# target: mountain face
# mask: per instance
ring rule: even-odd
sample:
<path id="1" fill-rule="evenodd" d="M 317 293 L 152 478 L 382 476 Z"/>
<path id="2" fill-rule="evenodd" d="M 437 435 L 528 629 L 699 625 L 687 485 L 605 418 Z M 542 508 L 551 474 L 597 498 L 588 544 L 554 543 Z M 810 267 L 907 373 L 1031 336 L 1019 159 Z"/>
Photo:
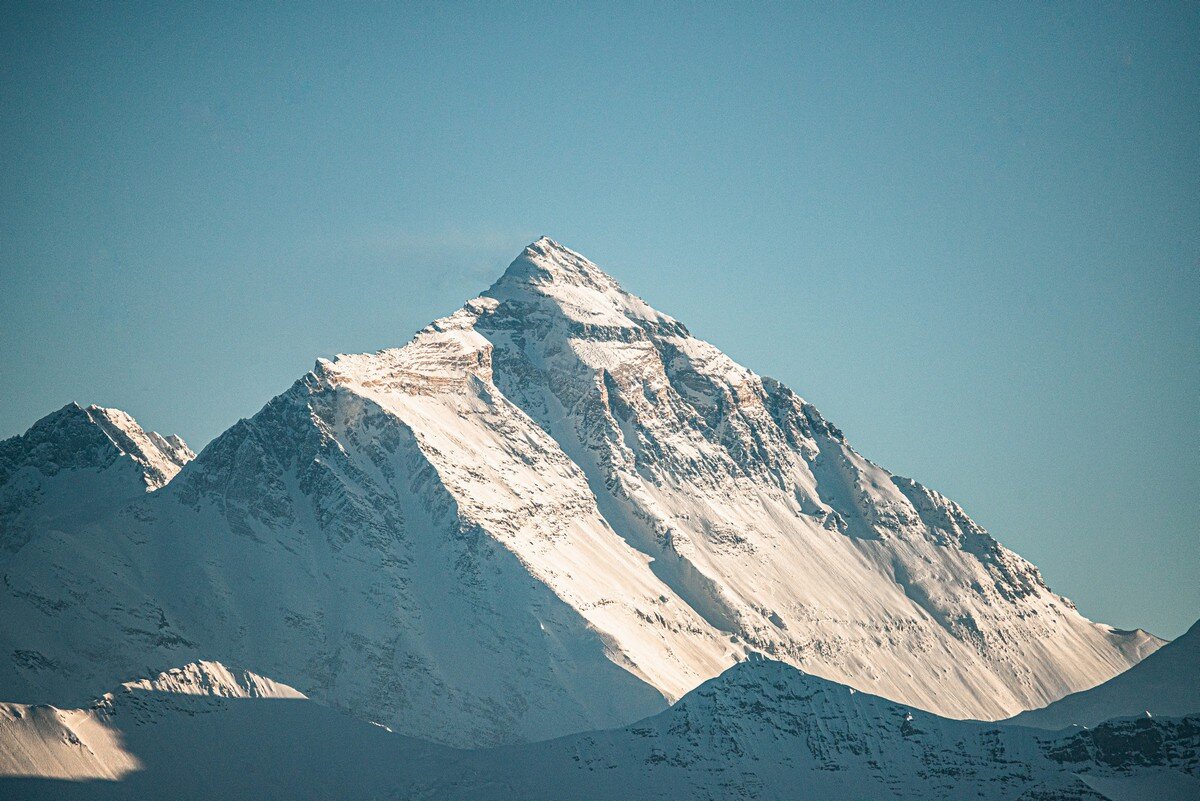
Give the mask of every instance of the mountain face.
<path id="1" fill-rule="evenodd" d="M 225 431 L 161 490 L 93 505 L 89 489 L 76 491 L 71 525 L 25 526 L 4 570 L 0 626 L 0 697 L 63 705 L 145 668 L 209 659 L 254 666 L 310 696 L 413 735 L 463 747 L 535 739 L 616 725 L 653 713 L 751 653 L 764 653 L 814 674 L 949 717 L 1001 718 L 1104 681 L 1152 652 L 1162 641 L 1090 622 L 1047 587 L 1034 567 L 997 543 L 952 500 L 863 459 L 818 411 L 781 383 L 757 376 L 623 289 L 583 257 L 545 238 L 531 245 L 486 293 L 423 330 L 405 347 L 323 361 L 257 414 Z M 12 464 L 30 458 L 29 434 L 1 445 Z"/>
<path id="2" fill-rule="evenodd" d="M 673 708 L 621 729 L 581 733 L 556 740 L 469 751 L 438 747 L 332 711 L 269 679 L 208 661 L 172 670 L 153 680 L 129 682 L 82 710 L 0 704 L 0 796 L 61 799 L 322 798 L 553 799 L 794 799 L 799 787 L 810 801 L 895 798 L 1069 801 L 1192 800 L 1200 789 L 1200 717 L 1117 720 L 1087 731 L 1050 733 L 1027 728 L 945 719 L 814 677 L 779 662 L 755 659 L 737 665 L 683 697 Z"/>
<path id="3" fill-rule="evenodd" d="M 26 434 L 0 442 L 0 558 L 5 559 L 40 532 L 57 527 L 73 528 L 89 523 L 96 515 L 97 507 L 129 500 L 164 486 L 195 455 L 177 435 L 164 436 L 143 430 L 132 417 L 120 410 L 72 403 L 38 421 Z"/>
<path id="4" fill-rule="evenodd" d="M 1132 716 L 1180 716 L 1200 713 L 1200 621 L 1185 633 L 1127 671 L 1094 688 L 1069 695 L 1043 708 L 1024 712 L 1005 722 L 1048 729 L 1059 729 L 1069 726 L 1092 726 L 1112 718 Z"/>

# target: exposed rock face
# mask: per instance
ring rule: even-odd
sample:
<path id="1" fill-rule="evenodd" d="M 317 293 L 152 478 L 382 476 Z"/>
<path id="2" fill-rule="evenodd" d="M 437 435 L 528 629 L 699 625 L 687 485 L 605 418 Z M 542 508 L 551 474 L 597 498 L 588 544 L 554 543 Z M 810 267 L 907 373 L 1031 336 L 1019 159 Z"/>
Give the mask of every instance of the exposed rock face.
<path id="1" fill-rule="evenodd" d="M 1157 648 L 1157 638 L 1091 623 L 1047 587 L 1034 567 L 1000 545 L 950 500 L 864 460 L 819 412 L 782 384 L 749 371 L 632 295 L 587 260 L 545 238 L 530 246 L 487 293 L 423 330 L 406 347 L 324 361 L 253 417 L 229 428 L 164 488 L 120 506 L 76 502 L 78 525 L 46 527 L 19 543 L 6 569 L 0 604 L 0 691 L 19 700 L 77 700 L 83 688 L 110 685 L 150 664 L 169 665 L 207 658 L 254 666 L 311 696 L 406 732 L 461 746 L 534 739 L 624 723 L 654 712 L 755 650 L 817 675 L 952 717 L 1000 718 L 1103 681 Z"/>

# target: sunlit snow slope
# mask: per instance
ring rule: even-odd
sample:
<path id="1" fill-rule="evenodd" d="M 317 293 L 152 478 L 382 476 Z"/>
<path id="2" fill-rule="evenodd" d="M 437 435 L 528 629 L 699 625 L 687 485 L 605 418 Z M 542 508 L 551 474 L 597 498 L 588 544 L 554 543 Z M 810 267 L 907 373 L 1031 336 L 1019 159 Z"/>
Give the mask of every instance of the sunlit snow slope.
<path id="1" fill-rule="evenodd" d="M 1001 718 L 1104 681 L 1157 648 L 1157 638 L 1091 623 L 1046 587 L 1035 568 L 997 543 L 951 500 L 869 463 L 810 405 L 777 381 L 757 376 L 629 293 L 584 258 L 544 238 L 530 246 L 485 294 L 426 328 L 405 347 L 323 361 L 253 417 L 228 429 L 162 489 L 112 505 L 80 492 L 69 506 L 79 525 L 44 527 L 17 548 L 5 570 L 0 620 L 0 697 L 65 703 L 144 669 L 208 658 L 254 666 L 313 697 L 416 735 L 462 746 L 532 739 L 624 723 L 657 710 L 752 651 L 765 653 L 817 675 L 951 717 Z"/>
<path id="2" fill-rule="evenodd" d="M 304 700 L 303 693 L 248 671 L 232 669 L 218 663 L 203 661 L 166 671 L 156 677 L 127 682 L 81 709 L 59 709 L 52 706 L 0 703 L 0 777 L 30 777 L 79 781 L 91 779 L 121 781 L 147 769 L 138 751 L 144 749 L 139 736 L 152 726 L 150 738 L 173 749 L 170 761 L 182 763 L 195 759 L 197 747 L 185 745 L 187 733 L 180 724 L 181 719 L 212 715 L 220 721 L 214 740 L 223 743 L 236 736 L 238 724 L 223 701 L 259 699 Z M 313 736 L 334 740 L 341 732 L 325 723 Z M 216 765 L 196 765 L 204 773 L 220 772 Z M 227 752 L 222 761 L 229 763 L 236 755 Z M 338 715 L 329 715 L 326 720 L 338 721 Z M 352 727 L 366 724 L 354 720 Z"/>
<path id="3" fill-rule="evenodd" d="M 1196 622 L 1184 635 L 1169 643 L 1129 670 L 1096 687 L 1064 697 L 1044 708 L 1021 713 L 1009 722 L 1018 724 L 1053 729 L 1074 725 L 1093 726 L 1102 721 L 1122 716 L 1182 716 L 1200 712 L 1200 622 Z"/>

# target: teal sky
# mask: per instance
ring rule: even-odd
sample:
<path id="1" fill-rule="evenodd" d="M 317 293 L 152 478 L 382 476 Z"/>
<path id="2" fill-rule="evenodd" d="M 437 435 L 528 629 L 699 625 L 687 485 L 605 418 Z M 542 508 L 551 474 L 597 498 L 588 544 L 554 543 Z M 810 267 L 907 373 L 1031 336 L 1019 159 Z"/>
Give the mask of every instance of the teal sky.
<path id="1" fill-rule="evenodd" d="M 11 436 L 69 400 L 122 407 L 154 430 L 179 433 L 198 447 L 284 389 L 321 355 L 391 347 L 488 286 L 526 243 L 544 233 L 589 256 L 631 289 L 757 371 L 781 379 L 818 405 L 869 458 L 949 494 L 1093 618 L 1175 637 L 1200 614 L 1200 4 L 846 4 L 832 8 L 493 4 L 314 6 L 2 4 L 0 10 L 0 358 L 4 366 L 0 436 Z"/>

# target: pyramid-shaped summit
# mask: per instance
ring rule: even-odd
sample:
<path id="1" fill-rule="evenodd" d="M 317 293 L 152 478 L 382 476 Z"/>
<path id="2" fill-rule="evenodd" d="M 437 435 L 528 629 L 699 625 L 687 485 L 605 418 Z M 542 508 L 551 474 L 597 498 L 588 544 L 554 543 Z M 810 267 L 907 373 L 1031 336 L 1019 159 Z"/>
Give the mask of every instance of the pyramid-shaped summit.
<path id="1" fill-rule="evenodd" d="M 560 314 L 581 324 L 632 325 L 634 320 L 678 325 L 675 321 L 655 310 L 639 298 L 625 291 L 618 282 L 585 257 L 545 236 L 527 246 L 499 279 L 484 295 L 499 301 L 522 302 L 540 302 L 558 309 Z"/>
<path id="2" fill-rule="evenodd" d="M 461 746 L 531 739 L 624 724 L 654 712 L 754 651 L 885 698 L 952 717 L 1000 718 L 1098 683 L 1133 664 L 1161 643 L 1152 637 L 1092 623 L 1047 588 L 1035 568 L 996 542 L 954 502 L 863 459 L 819 412 L 786 386 L 751 372 L 638 298 L 581 255 L 544 238 L 528 246 L 491 288 L 398 348 L 324 361 L 256 414 L 225 432 L 167 486 L 110 521 L 80 571 L 121 578 L 98 586 L 64 568 L 74 541 L 51 536 L 31 550 L 0 608 L 0 647 L 33 655 L 2 680 L 41 694 L 69 691 L 83 677 L 107 687 L 151 664 L 184 664 L 201 658 L 244 666 L 400 731 Z M 68 624 L 50 610 L 59 599 L 73 611 Z"/>
<path id="3" fill-rule="evenodd" d="M 528 246 L 508 267 L 497 283 L 520 283 L 543 284 L 557 282 L 580 284 L 591 284 L 602 287 L 614 287 L 616 282 L 588 259 L 546 236 L 542 236 Z"/>

